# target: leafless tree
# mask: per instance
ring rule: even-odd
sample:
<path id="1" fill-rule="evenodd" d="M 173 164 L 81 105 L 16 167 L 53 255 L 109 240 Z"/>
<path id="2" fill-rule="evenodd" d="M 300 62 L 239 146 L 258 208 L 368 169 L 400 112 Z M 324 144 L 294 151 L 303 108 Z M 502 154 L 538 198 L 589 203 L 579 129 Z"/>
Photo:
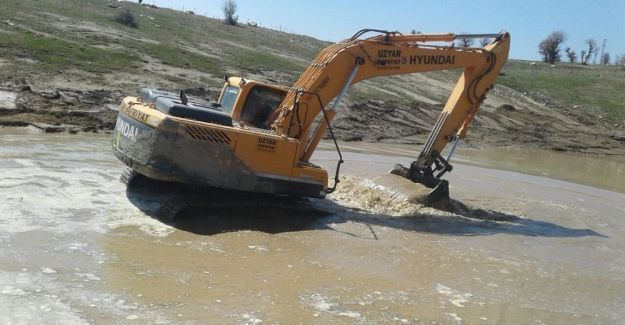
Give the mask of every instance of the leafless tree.
<path id="1" fill-rule="evenodd" d="M 595 40 L 591 38 L 590 38 L 585 41 L 585 42 L 588 47 L 589 48 L 585 51 L 585 56 L 586 57 L 582 56 L 582 64 L 587 65 L 589 61 L 591 56 L 594 54 L 596 55 L 597 48 L 597 44 Z"/>
<path id="2" fill-rule="evenodd" d="M 565 50 L 566 53 L 569 60 L 569 63 L 575 63 L 577 58 L 577 56 L 576 52 L 569 47 L 568 46 Z"/>
<path id="3" fill-rule="evenodd" d="M 605 65 L 609 64 L 611 60 L 610 55 L 608 52 L 605 52 L 602 57 L 601 60 L 601 64 Z"/>
<path id="4" fill-rule="evenodd" d="M 550 34 L 543 40 L 538 44 L 539 52 L 543 57 L 544 62 L 553 64 L 560 61 L 560 45 L 566 40 L 567 36 L 565 32 L 561 31 L 555 31 Z"/>
<path id="5" fill-rule="evenodd" d="M 615 60 L 617 65 L 622 66 L 620 67 L 625 67 L 625 54 L 624 54 L 620 56 L 617 56 L 616 60 Z"/>
<path id="6" fill-rule="evenodd" d="M 474 41 L 473 39 L 469 38 L 460 38 L 458 44 L 459 47 L 462 47 L 466 48 L 471 47 Z"/>
<path id="7" fill-rule="evenodd" d="M 229 25 L 237 25 L 238 21 L 238 15 L 236 15 L 238 8 L 237 3 L 233 0 L 225 0 L 223 4 L 222 8 L 224 15 L 224 22 Z"/>
<path id="8" fill-rule="evenodd" d="M 485 47 L 487 45 L 491 43 L 491 39 L 488 38 L 484 38 L 480 40 L 480 45 L 481 47 Z"/>

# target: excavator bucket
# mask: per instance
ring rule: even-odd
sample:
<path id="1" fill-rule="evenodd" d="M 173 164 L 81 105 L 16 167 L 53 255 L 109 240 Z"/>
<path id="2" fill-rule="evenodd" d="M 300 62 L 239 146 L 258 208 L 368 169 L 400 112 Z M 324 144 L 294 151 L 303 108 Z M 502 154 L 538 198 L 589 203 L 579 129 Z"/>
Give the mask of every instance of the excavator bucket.
<path id="1" fill-rule="evenodd" d="M 410 179 L 406 171 L 408 169 L 398 164 L 396 167 L 387 174 L 377 179 L 376 183 L 384 187 L 392 192 L 397 196 L 406 198 L 407 202 L 419 204 L 440 209 L 447 209 L 450 205 L 449 188 L 448 181 L 442 180 L 432 184 L 423 184 Z"/>

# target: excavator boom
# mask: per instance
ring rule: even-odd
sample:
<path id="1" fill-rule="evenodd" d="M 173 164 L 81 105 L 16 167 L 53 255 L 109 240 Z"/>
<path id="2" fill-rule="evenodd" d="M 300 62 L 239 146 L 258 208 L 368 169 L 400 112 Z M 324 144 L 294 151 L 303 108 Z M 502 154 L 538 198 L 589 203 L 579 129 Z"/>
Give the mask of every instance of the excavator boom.
<path id="1" fill-rule="evenodd" d="M 313 121 L 325 105 L 342 93 L 351 85 L 369 78 L 384 76 L 460 68 L 464 70 L 419 155 L 408 171 L 403 172 L 414 181 L 433 187 L 444 173 L 451 170 L 451 166 L 440 154 L 448 143 L 465 137 L 468 128 L 485 96 L 486 92 L 493 87 L 496 79 L 507 60 L 510 43 L 509 33 L 489 34 L 463 34 L 402 35 L 398 33 L 373 30 L 362 30 L 349 39 L 337 43 L 324 49 L 303 73 L 289 92 L 279 108 L 280 115 L 273 125 L 276 131 L 298 139 L 303 145 L 299 146 L 298 159 L 307 161 L 315 149 L 327 124 L 321 124 L 314 130 L 309 130 Z M 468 48 L 456 47 L 452 44 L 442 46 L 440 42 L 451 42 L 462 38 L 492 38 L 493 42 L 482 48 Z M 358 38 L 370 31 L 380 32 L 383 34 L 366 39 Z M 335 116 L 334 110 L 328 110 L 326 116 Z"/>

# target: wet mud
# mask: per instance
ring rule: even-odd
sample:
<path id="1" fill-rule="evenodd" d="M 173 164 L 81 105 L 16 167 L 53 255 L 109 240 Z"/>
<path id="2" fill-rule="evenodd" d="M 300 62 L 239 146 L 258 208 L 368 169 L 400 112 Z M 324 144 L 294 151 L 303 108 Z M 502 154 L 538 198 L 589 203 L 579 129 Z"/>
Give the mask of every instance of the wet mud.
<path id="1" fill-rule="evenodd" d="M 533 323 L 592 324 L 621 323 L 625 316 L 625 247 L 625 194 L 564 181 L 457 163 L 449 178 L 453 203 L 447 212 L 405 202 L 401 197 L 374 182 L 397 162 L 406 164 L 410 159 L 369 153 L 346 153 L 345 175 L 336 192 L 324 200 L 312 199 L 297 205 L 311 209 L 222 211 L 189 208 L 174 220 L 158 219 L 162 203 L 181 192 L 178 187 L 127 189 L 118 179 L 123 167 L 111 154 L 110 137 L 98 135 L 43 134 L 27 128 L 0 129 L 0 246 L 0 323 L 56 323 L 73 324 L 107 322 L 122 323 L 318 324 L 325 323 L 352 324 L 503 324 Z M 334 167 L 335 153 L 320 151 L 313 158 L 316 163 Z"/>

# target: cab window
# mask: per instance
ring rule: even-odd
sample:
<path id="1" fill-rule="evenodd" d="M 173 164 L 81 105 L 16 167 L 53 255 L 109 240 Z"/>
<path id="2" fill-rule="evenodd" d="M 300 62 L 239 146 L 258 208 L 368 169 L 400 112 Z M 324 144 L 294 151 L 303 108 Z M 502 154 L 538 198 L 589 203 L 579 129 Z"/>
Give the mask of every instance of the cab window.
<path id="1" fill-rule="evenodd" d="M 221 108 L 225 113 L 230 114 L 232 113 L 232 110 L 238 94 L 239 92 L 239 88 L 232 86 L 227 86 L 220 100 Z"/>
<path id="2" fill-rule="evenodd" d="M 286 92 L 270 88 L 259 86 L 254 86 L 249 93 L 241 114 L 241 121 L 245 122 L 259 128 L 269 129 L 271 121 L 269 119 L 273 112 L 277 108 L 284 98 L 285 93 Z"/>

